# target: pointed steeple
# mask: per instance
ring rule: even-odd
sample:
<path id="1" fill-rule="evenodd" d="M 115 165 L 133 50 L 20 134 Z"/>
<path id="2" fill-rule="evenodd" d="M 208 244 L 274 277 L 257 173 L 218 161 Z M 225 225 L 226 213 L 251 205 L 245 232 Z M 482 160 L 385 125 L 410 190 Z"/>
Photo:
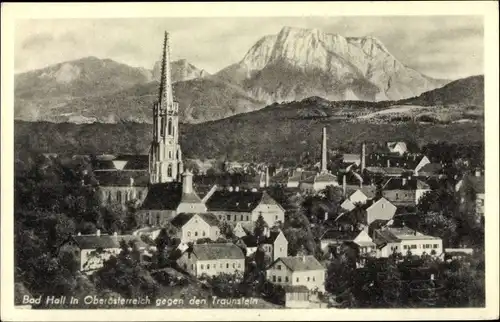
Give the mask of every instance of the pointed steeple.
<path id="1" fill-rule="evenodd" d="M 165 108 L 170 105 L 173 101 L 172 87 L 171 76 L 170 53 L 170 48 L 169 33 L 165 31 L 164 38 L 163 53 L 161 65 L 161 73 L 159 93 L 159 98 L 158 100 L 161 107 Z"/>

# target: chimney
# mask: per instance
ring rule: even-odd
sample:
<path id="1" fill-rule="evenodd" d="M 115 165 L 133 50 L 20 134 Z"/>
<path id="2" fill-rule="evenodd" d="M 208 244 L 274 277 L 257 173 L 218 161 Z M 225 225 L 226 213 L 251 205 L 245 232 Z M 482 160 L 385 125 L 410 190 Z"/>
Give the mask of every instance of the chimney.
<path id="1" fill-rule="evenodd" d="M 402 184 L 404 187 L 407 183 L 407 178 L 403 177 L 402 180 Z"/>
<path id="2" fill-rule="evenodd" d="M 324 215 L 324 221 L 327 221 L 328 219 L 328 212 L 325 212 Z"/>
<path id="3" fill-rule="evenodd" d="M 434 274 L 431 274 L 430 279 L 433 280 L 434 280 Z"/>
<path id="4" fill-rule="evenodd" d="M 77 236 L 81 236 L 81 232 L 79 232 L 78 231 Z"/>
<path id="5" fill-rule="evenodd" d="M 269 169 L 266 165 L 265 178 L 265 187 L 269 187 L 270 183 L 270 180 Z"/>
<path id="6" fill-rule="evenodd" d="M 229 192 L 233 192 L 233 187 L 231 186 L 229 186 L 228 189 Z"/>
<path id="7" fill-rule="evenodd" d="M 387 159 L 387 168 L 390 168 L 391 164 L 390 163 L 390 159 Z"/>
<path id="8" fill-rule="evenodd" d="M 361 172 L 362 174 L 364 170 L 366 165 L 365 163 L 366 153 L 366 146 L 365 142 L 362 143 L 361 160 Z"/>
<path id="9" fill-rule="evenodd" d="M 478 169 L 476 169 L 475 173 L 475 177 L 481 177 L 481 171 Z"/>
<path id="10" fill-rule="evenodd" d="M 134 184 L 134 178 L 130 177 L 130 186 L 133 186 Z"/>
<path id="11" fill-rule="evenodd" d="M 347 193 L 346 190 L 346 174 L 344 174 L 343 179 L 343 195 L 345 198 Z"/>
<path id="12" fill-rule="evenodd" d="M 239 191 L 239 187 L 237 186 L 236 186 L 234 191 L 237 192 Z"/>
<path id="13" fill-rule="evenodd" d="M 193 175 L 187 168 L 186 170 L 182 175 L 183 179 L 182 180 L 182 192 L 185 194 L 193 193 L 191 192 L 193 191 L 192 180 Z"/>
<path id="14" fill-rule="evenodd" d="M 97 229 L 96 233 L 96 237 L 97 235 L 98 237 L 102 234 L 101 233 L 100 229 Z"/>
<path id="15" fill-rule="evenodd" d="M 322 143 L 322 155 L 321 168 L 321 172 L 323 173 L 327 172 L 327 140 L 326 127 L 323 128 Z"/>
<path id="16" fill-rule="evenodd" d="M 306 256 L 304 255 L 302 255 L 302 262 L 304 262 L 305 264 L 306 260 Z"/>

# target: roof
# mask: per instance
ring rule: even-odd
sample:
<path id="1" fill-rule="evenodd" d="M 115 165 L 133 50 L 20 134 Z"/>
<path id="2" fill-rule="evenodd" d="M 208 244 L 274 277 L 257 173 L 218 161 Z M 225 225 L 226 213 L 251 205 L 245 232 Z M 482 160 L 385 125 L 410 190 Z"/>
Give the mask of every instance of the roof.
<path id="1" fill-rule="evenodd" d="M 376 195 L 376 190 L 377 190 L 375 186 L 362 186 L 364 187 L 360 187 L 349 189 L 348 187 L 348 195 L 349 197 L 353 195 L 355 192 L 359 190 L 361 192 L 369 199 L 371 199 L 375 197 Z"/>
<path id="2" fill-rule="evenodd" d="M 425 235 L 407 227 L 388 227 L 377 230 L 374 236 L 374 240 L 377 245 L 384 242 L 390 243 L 395 242 L 400 242 L 406 240 L 438 240 L 441 238 Z"/>
<path id="3" fill-rule="evenodd" d="M 374 173 L 376 173 L 384 175 L 401 175 L 406 172 L 408 172 L 408 170 L 403 168 L 389 167 L 391 168 L 383 167 L 377 167 L 369 166 L 371 167 L 366 167 L 366 171 Z"/>
<path id="4" fill-rule="evenodd" d="M 149 155 L 130 155 L 122 154 L 124 155 L 120 155 L 114 160 L 122 160 L 127 161 L 127 162 L 124 168 L 126 170 L 148 170 L 149 168 Z"/>
<path id="5" fill-rule="evenodd" d="M 275 241 L 279 235 L 280 235 L 281 231 L 271 231 L 268 237 L 267 237 L 261 242 L 264 244 L 274 244 Z"/>
<path id="6" fill-rule="evenodd" d="M 175 210 L 181 202 L 190 203 L 200 203 L 202 202 L 200 198 L 194 190 L 190 193 L 182 193 L 182 184 L 179 182 L 169 182 L 167 183 L 162 183 L 150 185 L 147 195 L 140 209 L 163 210 Z"/>
<path id="7" fill-rule="evenodd" d="M 389 178 L 383 186 L 382 189 L 385 190 L 409 190 L 426 189 L 430 189 L 429 185 L 422 181 L 417 179 L 395 178 Z"/>
<path id="8" fill-rule="evenodd" d="M 304 171 L 294 170 L 292 174 L 288 176 L 288 182 L 299 182 L 303 180 L 306 180 L 307 178 L 312 176 L 316 174 L 316 172 L 314 171 Z"/>
<path id="9" fill-rule="evenodd" d="M 419 175 L 427 174 L 431 175 L 432 174 L 438 174 L 442 171 L 443 167 L 440 163 L 429 163 L 425 165 L 419 170 L 418 171 Z"/>
<path id="10" fill-rule="evenodd" d="M 150 178 L 148 171 L 140 170 L 98 170 L 94 171 L 94 175 L 100 186 L 129 186 L 131 183 L 131 179 L 133 179 L 133 186 L 148 186 Z"/>
<path id="11" fill-rule="evenodd" d="M 123 239 L 127 244 L 131 241 L 135 241 L 138 247 L 146 247 L 147 245 L 141 240 L 139 236 L 131 235 L 109 235 L 105 234 L 100 236 L 94 235 L 81 235 L 71 236 L 80 249 L 94 249 L 101 248 L 105 249 L 114 248 L 120 248 L 120 243 Z"/>
<path id="12" fill-rule="evenodd" d="M 359 154 L 343 154 L 343 159 L 342 157 L 343 162 L 347 163 L 356 162 L 360 162 L 361 160 L 361 155 Z"/>
<path id="13" fill-rule="evenodd" d="M 359 235 L 360 231 L 358 230 L 347 230 L 329 229 L 322 235 L 320 239 L 323 240 L 330 240 L 347 241 L 351 241 L 353 240 Z"/>
<path id="14" fill-rule="evenodd" d="M 260 180 L 261 174 L 253 175 L 242 173 L 224 173 L 222 174 L 215 174 L 197 175 L 193 177 L 193 184 L 200 186 L 207 186 L 211 187 L 215 185 L 224 187 L 227 186 L 245 188 L 252 188 L 260 186 Z"/>
<path id="15" fill-rule="evenodd" d="M 246 212 L 251 212 L 262 201 L 273 204 L 278 204 L 272 198 L 262 191 L 238 191 L 218 190 L 206 202 L 207 209 L 210 211 L 223 211 Z"/>
<path id="16" fill-rule="evenodd" d="M 178 206 L 181 200 L 182 196 L 182 184 L 178 182 L 170 182 L 168 183 L 163 183 L 155 184 L 150 186 L 146 197 L 142 205 L 141 204 L 141 209 L 164 210 L 175 210 Z"/>
<path id="17" fill-rule="evenodd" d="M 316 174 L 305 179 L 300 182 L 304 182 L 307 183 L 326 182 L 337 182 L 337 177 L 329 173 L 316 173 Z"/>
<path id="18" fill-rule="evenodd" d="M 206 213 L 197 213 L 199 214 L 191 213 L 181 213 L 177 215 L 170 221 L 172 225 L 179 228 L 184 226 L 188 221 L 196 215 L 197 215 L 208 224 L 211 226 L 218 226 L 219 222 L 217 218 L 214 214 Z"/>
<path id="19" fill-rule="evenodd" d="M 405 142 L 400 141 L 398 142 L 387 142 L 387 145 L 388 149 L 392 151 L 393 150 L 398 146 L 402 148 L 402 149 L 406 151 L 407 150 L 407 146 Z"/>
<path id="20" fill-rule="evenodd" d="M 280 257 L 270 265 L 271 268 L 276 262 L 280 261 L 287 267 L 292 271 L 299 271 L 320 270 L 324 270 L 325 268 L 314 256 L 310 255 L 306 256 L 301 256 L 291 257 L 293 256 L 285 257 Z"/>
<path id="21" fill-rule="evenodd" d="M 409 170 L 414 170 L 421 160 L 426 156 L 422 154 L 418 154 L 402 155 L 391 153 L 372 153 L 367 156 L 366 161 L 366 167 L 380 167 L 387 168 L 388 161 L 390 166 L 390 167 L 399 168 L 403 168 Z"/>
<path id="22" fill-rule="evenodd" d="M 210 244 L 195 244 L 192 251 L 196 256 L 200 260 L 205 260 L 228 259 L 244 259 L 245 257 L 242 250 L 236 245 L 231 243 L 214 243 Z"/>

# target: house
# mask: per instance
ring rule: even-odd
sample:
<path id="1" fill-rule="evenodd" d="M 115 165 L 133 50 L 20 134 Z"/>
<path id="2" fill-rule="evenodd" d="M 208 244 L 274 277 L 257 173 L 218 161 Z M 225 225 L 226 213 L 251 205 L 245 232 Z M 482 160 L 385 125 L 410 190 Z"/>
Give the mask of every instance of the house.
<path id="1" fill-rule="evenodd" d="M 147 236 L 152 240 L 156 240 L 156 239 L 160 234 L 162 228 L 158 227 L 143 227 L 139 229 L 138 229 L 132 233 L 132 235 L 139 236 Z"/>
<path id="2" fill-rule="evenodd" d="M 363 204 L 376 197 L 376 187 L 372 186 L 367 186 L 358 188 L 352 192 L 352 190 L 347 197 L 341 205 L 342 208 L 349 211 L 354 209 L 356 204 Z"/>
<path id="3" fill-rule="evenodd" d="M 182 175 L 183 178 L 182 183 L 174 182 L 157 183 L 150 186 L 148 193 L 143 203 L 138 210 L 136 214 L 136 219 L 139 224 L 161 226 L 173 218 L 180 213 L 203 213 L 207 212 L 207 208 L 202 200 L 193 188 L 192 181 L 192 173 L 187 169 Z"/>
<path id="4" fill-rule="evenodd" d="M 177 228 L 177 233 L 175 237 L 179 238 L 181 243 L 195 242 L 199 239 L 209 238 L 214 241 L 221 237 L 220 232 L 218 219 L 215 215 L 208 213 L 180 213 L 170 221 L 172 225 Z"/>
<path id="5" fill-rule="evenodd" d="M 312 193 L 317 192 L 323 190 L 328 186 L 339 186 L 337 179 L 337 177 L 330 173 L 326 172 L 321 172 L 313 175 L 299 182 L 299 187 L 300 191 L 308 193 Z"/>
<path id="6" fill-rule="evenodd" d="M 321 249 L 324 251 L 328 251 L 330 247 L 338 247 L 344 244 L 348 244 L 355 245 L 356 248 L 358 248 L 361 254 L 368 254 L 375 251 L 375 245 L 372 240 L 372 239 L 368 234 L 368 229 L 366 228 L 362 230 L 354 229 L 342 229 L 342 227 L 338 227 L 337 229 L 329 229 L 321 236 L 320 241 Z"/>
<path id="7" fill-rule="evenodd" d="M 178 265 L 193 276 L 199 277 L 205 274 L 209 276 L 215 276 L 223 273 L 227 274 L 244 273 L 245 269 L 245 256 L 241 248 L 234 244 L 230 243 L 214 243 L 212 244 L 194 244 L 191 249 L 187 249 L 177 261 Z"/>
<path id="8" fill-rule="evenodd" d="M 460 194 L 461 198 L 461 203 L 463 204 L 467 197 L 474 199 L 475 205 L 475 210 L 479 220 L 484 214 L 485 187 L 485 178 L 483 174 L 480 170 L 476 170 L 473 175 L 467 175 L 462 178 L 456 185 L 455 190 Z"/>
<path id="9" fill-rule="evenodd" d="M 301 181 L 305 180 L 305 179 L 315 175 L 317 173 L 314 171 L 307 171 L 300 169 L 295 169 L 297 170 L 293 170 L 291 174 L 289 174 L 286 183 L 286 187 L 289 188 L 298 188 L 300 184 Z"/>
<path id="10" fill-rule="evenodd" d="M 298 285 L 294 286 L 290 285 L 284 285 L 285 295 L 285 307 L 290 308 L 308 308 L 311 306 L 310 299 L 310 291 L 306 286 L 302 285 Z"/>
<path id="11" fill-rule="evenodd" d="M 237 240 L 235 244 L 239 246 L 243 247 L 247 250 L 245 255 L 248 257 L 254 254 L 257 250 L 259 246 L 259 242 L 258 238 L 251 234 L 242 237 Z"/>
<path id="12" fill-rule="evenodd" d="M 148 171 L 140 170 L 99 170 L 94 172 L 94 177 L 98 184 L 97 193 L 101 204 L 104 205 L 119 204 L 124 205 L 131 201 L 141 204 L 146 196 L 148 191 L 149 177 Z"/>
<path id="13" fill-rule="evenodd" d="M 257 251 L 258 248 L 265 252 L 266 256 L 270 256 L 271 260 L 275 260 L 279 257 L 286 257 L 288 249 L 288 242 L 286 238 L 281 230 L 269 230 L 266 226 L 262 237 L 257 237 L 252 234 L 249 234 L 240 238 L 235 244 L 241 245 L 246 247 L 247 251 L 247 256 L 249 256 Z"/>
<path id="14" fill-rule="evenodd" d="M 407 152 L 408 152 L 408 149 L 406 144 L 407 143 L 399 141 L 401 142 L 387 142 L 387 147 L 388 151 L 392 153 L 396 153 L 400 155 L 402 155 Z"/>
<path id="15" fill-rule="evenodd" d="M 207 211 L 217 216 L 220 221 L 227 221 L 232 223 L 243 222 L 255 222 L 261 214 L 266 223 L 270 227 L 279 222 L 283 223 L 285 210 L 265 191 L 256 191 L 224 189 L 215 192 L 206 202 Z"/>
<path id="16" fill-rule="evenodd" d="M 386 227 L 374 231 L 373 240 L 377 246 L 377 257 L 387 258 L 393 253 L 399 253 L 406 255 L 409 250 L 412 255 L 416 255 L 420 256 L 425 253 L 431 255 L 435 255 L 440 256 L 443 251 L 442 238 L 425 235 L 407 227 Z"/>
<path id="17" fill-rule="evenodd" d="M 324 292 L 324 286 L 326 270 L 324 266 L 313 256 L 296 256 L 294 257 L 281 257 L 276 260 L 267 268 L 266 272 L 267 280 L 283 286 L 306 286 L 309 291 L 315 291 Z"/>
<path id="18" fill-rule="evenodd" d="M 397 207 L 390 202 L 382 197 L 369 200 L 364 204 L 338 216 L 335 221 L 339 224 L 343 224 L 352 225 L 356 228 L 359 225 L 366 226 L 370 225 L 374 221 L 378 219 L 387 220 L 392 219 L 396 212 Z"/>
<path id="19" fill-rule="evenodd" d="M 416 170 L 414 174 L 416 177 L 426 179 L 431 178 L 435 179 L 436 178 L 441 178 L 445 176 L 443 173 L 443 168 L 442 164 L 438 163 L 428 163 Z"/>
<path id="20" fill-rule="evenodd" d="M 359 154 L 343 154 L 342 157 L 342 162 L 346 164 L 355 164 L 358 166 L 360 166 L 361 162 L 361 155 Z"/>
<path id="21" fill-rule="evenodd" d="M 121 251 L 120 242 L 123 241 L 128 244 L 132 242 L 143 252 L 148 250 L 149 246 L 141 240 L 139 236 L 131 235 L 117 235 L 117 233 L 112 235 L 102 234 L 97 230 L 96 234 L 88 235 L 83 235 L 79 234 L 71 237 L 69 241 L 64 244 L 61 248 L 61 252 L 72 252 L 77 259 L 81 272 L 88 274 L 92 273 L 103 266 L 104 262 L 113 256 L 118 255 Z"/>
<path id="22" fill-rule="evenodd" d="M 388 200 L 392 203 L 397 206 L 413 206 L 417 205 L 421 197 L 427 192 L 431 191 L 429 185 L 422 181 L 414 178 L 401 177 L 399 178 L 390 178 L 383 184 L 382 189 L 382 196 Z"/>
<path id="23" fill-rule="evenodd" d="M 423 167 L 430 163 L 430 160 L 425 155 L 417 153 L 400 155 L 398 154 L 376 153 L 371 153 L 366 160 L 367 165 L 366 170 L 368 174 L 389 177 L 398 177 L 408 173 L 413 175 L 419 173 Z"/>

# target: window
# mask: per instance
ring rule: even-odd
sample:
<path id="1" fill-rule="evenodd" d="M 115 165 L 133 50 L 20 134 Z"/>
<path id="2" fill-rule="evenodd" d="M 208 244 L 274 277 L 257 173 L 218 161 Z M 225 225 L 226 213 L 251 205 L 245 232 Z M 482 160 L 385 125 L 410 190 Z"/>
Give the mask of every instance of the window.
<path id="1" fill-rule="evenodd" d="M 243 220 L 243 215 L 240 215 L 240 220 Z"/>
<path id="2" fill-rule="evenodd" d="M 229 214 L 226 216 L 228 221 L 230 221 L 230 215 Z"/>
<path id="3" fill-rule="evenodd" d="M 411 245 L 411 249 L 416 249 L 417 247 L 417 245 Z"/>
<path id="4" fill-rule="evenodd" d="M 277 269 L 280 270 L 281 270 L 281 265 L 277 265 Z"/>
<path id="5" fill-rule="evenodd" d="M 210 264 L 207 264 L 207 269 L 210 269 Z"/>
<path id="6" fill-rule="evenodd" d="M 278 276 L 278 282 L 281 283 L 282 281 L 282 280 L 281 276 Z"/>
<path id="7" fill-rule="evenodd" d="M 202 233 L 202 236 L 206 236 L 206 234 L 204 230 Z"/>
<path id="8" fill-rule="evenodd" d="M 229 268 L 229 263 L 227 263 L 226 266 L 226 268 Z"/>
<path id="9" fill-rule="evenodd" d="M 399 199 L 399 194 L 397 192 L 395 198 L 398 199 Z"/>
<path id="10" fill-rule="evenodd" d="M 188 238 L 189 237 L 191 237 L 191 232 L 189 230 L 187 233 Z"/>
<path id="11" fill-rule="evenodd" d="M 168 134 L 171 135 L 172 135 L 172 120 L 173 119 L 169 118 L 168 123 Z"/>
<path id="12" fill-rule="evenodd" d="M 307 277 L 307 282 L 310 282 L 310 277 Z"/>
<path id="13" fill-rule="evenodd" d="M 117 191 L 117 199 L 118 203 L 121 203 L 122 198 L 121 191 Z"/>
<path id="14" fill-rule="evenodd" d="M 169 151 L 168 154 L 168 158 L 171 159 L 172 159 L 172 151 Z"/>
<path id="15" fill-rule="evenodd" d="M 296 282 L 299 282 L 299 277 L 297 277 L 296 280 Z"/>
<path id="16" fill-rule="evenodd" d="M 157 213 L 157 218 L 155 219 L 157 219 L 156 223 L 159 224 L 160 224 L 160 218 L 161 220 L 160 215 L 161 214 Z"/>
<path id="17" fill-rule="evenodd" d="M 278 216 L 276 214 L 275 218 L 276 222 L 278 220 Z"/>
<path id="18" fill-rule="evenodd" d="M 241 263 L 238 263 L 238 268 L 241 268 Z"/>
<path id="19" fill-rule="evenodd" d="M 167 176 L 171 177 L 172 175 L 172 166 L 170 163 L 167 168 Z"/>
<path id="20" fill-rule="evenodd" d="M 247 222 L 249 219 L 249 215 L 247 215 L 246 218 Z"/>
<path id="21" fill-rule="evenodd" d="M 287 275 L 285 278 L 285 282 L 289 282 L 289 279 Z"/>
<path id="22" fill-rule="evenodd" d="M 283 250 L 282 246 L 281 248 L 280 246 L 280 252 L 284 251 Z"/>
<path id="23" fill-rule="evenodd" d="M 312 281 L 313 279 L 313 283 L 315 281 L 315 277 L 313 275 Z"/>
<path id="24" fill-rule="evenodd" d="M 138 199 L 142 199 L 142 191 L 139 191 L 138 194 Z"/>
<path id="25" fill-rule="evenodd" d="M 406 249 L 409 247 L 407 245 L 403 245 L 403 248 Z"/>
<path id="26" fill-rule="evenodd" d="M 109 190 L 107 193 L 107 199 L 109 203 L 111 202 L 112 198 L 111 196 L 111 192 Z"/>
<path id="27" fill-rule="evenodd" d="M 198 236 L 198 232 L 196 230 L 194 234 L 195 237 Z"/>
<path id="28" fill-rule="evenodd" d="M 276 276 L 273 275 L 272 277 L 272 281 L 275 282 L 276 282 Z"/>
<path id="29" fill-rule="evenodd" d="M 184 262 L 183 266 L 186 271 L 187 268 L 187 264 L 185 263 Z"/>
<path id="30" fill-rule="evenodd" d="M 434 244 L 434 248 L 438 248 L 440 246 L 438 244 Z"/>
<path id="31" fill-rule="evenodd" d="M 234 267 L 232 268 L 236 268 L 236 264 L 234 262 L 232 266 Z"/>
<path id="32" fill-rule="evenodd" d="M 195 269 L 195 265 L 193 263 L 191 266 L 192 271 L 193 270 Z"/>
<path id="33" fill-rule="evenodd" d="M 161 120 L 161 136 L 164 136 L 165 134 L 165 118 L 162 117 Z"/>
<path id="34" fill-rule="evenodd" d="M 201 265 L 201 269 L 204 269 L 204 265 L 202 263 Z"/>

